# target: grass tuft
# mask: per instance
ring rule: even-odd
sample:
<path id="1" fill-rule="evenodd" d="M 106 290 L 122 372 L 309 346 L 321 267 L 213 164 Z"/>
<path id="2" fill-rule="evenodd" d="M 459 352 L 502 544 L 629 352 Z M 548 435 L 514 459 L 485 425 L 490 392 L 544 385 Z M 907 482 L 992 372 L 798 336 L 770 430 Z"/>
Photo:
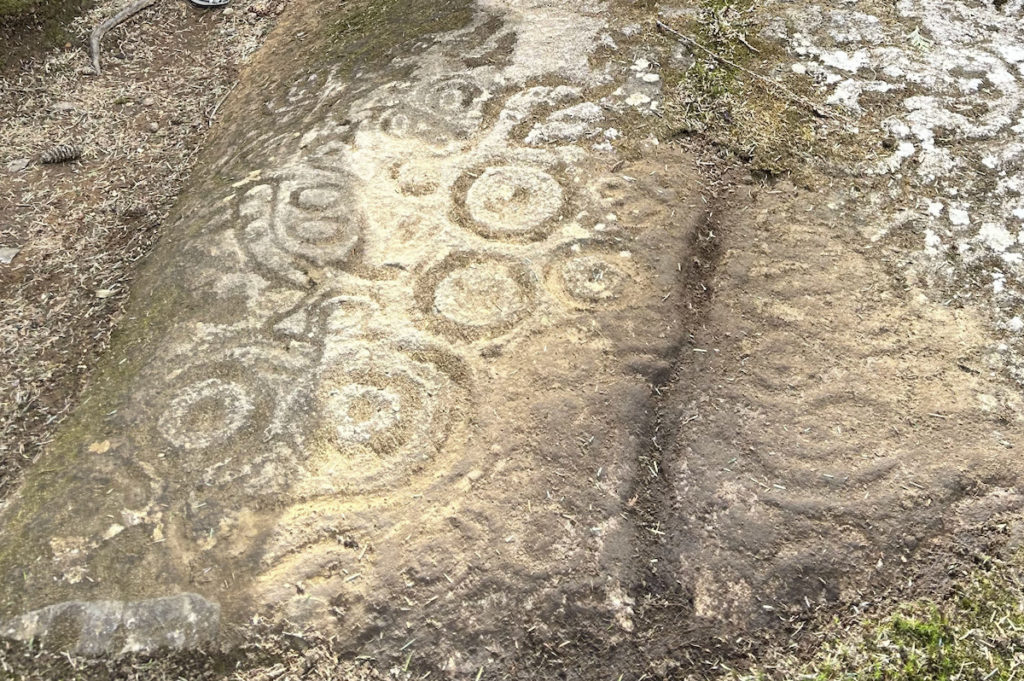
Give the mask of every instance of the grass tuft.
<path id="1" fill-rule="evenodd" d="M 866 618 L 852 625 L 835 621 L 809 659 L 790 654 L 766 661 L 745 673 L 734 672 L 725 677 L 728 681 L 764 681 L 782 679 L 797 679 L 809 681 L 1006 681 L 1024 677 L 1024 557 L 1019 554 L 1013 561 L 979 568 L 954 588 L 949 597 L 936 600 L 926 599 L 897 605 L 889 612 Z"/>
<path id="2" fill-rule="evenodd" d="M 670 136 L 680 137 L 701 134 L 717 146 L 726 157 L 747 163 L 753 171 L 771 175 L 790 173 L 804 165 L 816 139 L 813 115 L 798 104 L 783 97 L 749 74 L 750 70 L 782 85 L 784 79 L 773 71 L 779 63 L 778 46 L 760 41 L 755 35 L 758 24 L 758 8 L 752 0 L 702 0 L 690 17 L 675 23 L 674 28 L 722 60 L 695 48 L 690 50 L 692 62 L 687 69 L 668 69 L 665 74 L 665 120 Z"/>

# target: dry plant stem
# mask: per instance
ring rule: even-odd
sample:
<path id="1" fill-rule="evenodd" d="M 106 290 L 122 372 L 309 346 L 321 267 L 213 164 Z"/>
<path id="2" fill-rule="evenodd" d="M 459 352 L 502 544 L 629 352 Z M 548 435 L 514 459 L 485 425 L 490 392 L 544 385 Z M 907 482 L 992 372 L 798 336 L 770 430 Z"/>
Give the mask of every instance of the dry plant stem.
<path id="1" fill-rule="evenodd" d="M 803 97 L 776 81 L 745 67 L 722 56 L 691 38 L 675 30 L 657 18 L 655 22 L 659 30 L 672 36 L 690 46 L 695 47 L 720 62 L 737 69 L 749 75 L 767 86 L 769 90 L 781 95 L 785 98 L 806 108 L 819 117 L 847 122 L 845 118 L 835 112 L 826 109 Z"/>
<path id="2" fill-rule="evenodd" d="M 96 75 L 100 75 L 101 71 L 100 64 L 100 42 L 104 34 L 140 11 L 154 4 L 157 0 L 135 0 L 113 16 L 98 24 L 92 31 L 90 42 L 92 62 Z"/>

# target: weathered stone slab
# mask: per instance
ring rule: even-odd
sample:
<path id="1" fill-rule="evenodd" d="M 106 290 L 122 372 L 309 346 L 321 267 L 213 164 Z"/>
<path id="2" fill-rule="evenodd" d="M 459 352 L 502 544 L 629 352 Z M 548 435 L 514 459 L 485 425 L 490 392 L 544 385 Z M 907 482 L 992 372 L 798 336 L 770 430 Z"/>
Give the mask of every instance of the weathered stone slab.
<path id="1" fill-rule="evenodd" d="M 286 97 L 264 92 L 261 117 L 238 110 L 213 147 L 227 152 L 208 164 L 210 179 L 181 202 L 178 220 L 142 276 L 122 336 L 79 412 L 5 514 L 0 535 L 1 612 L 10 634 L 88 653 L 185 645 L 212 638 L 215 606 L 232 629 L 262 619 L 346 636 L 345 640 L 398 650 L 445 636 L 476 640 L 497 628 L 543 637 L 557 618 L 588 617 L 617 635 L 631 630 L 632 527 L 623 514 L 640 456 L 650 445 L 652 386 L 664 381 L 686 331 L 678 322 L 692 230 L 703 216 L 699 181 L 686 155 L 652 148 L 644 161 L 624 165 L 610 145 L 623 114 L 639 116 L 624 100 L 642 86 L 635 69 L 592 60 L 595 48 L 612 40 L 608 5 L 570 2 L 480 4 L 467 25 L 422 39 L 408 54 L 370 69 L 299 71 Z M 473 669 L 486 650 L 462 645 L 438 649 L 450 670 Z M 185 604 L 162 596 L 184 591 L 201 594 L 193 629 L 184 632 Z M 171 605 L 162 629 L 149 618 Z"/>
<path id="2" fill-rule="evenodd" d="M 42 608 L 11 619 L 0 625 L 0 635 L 25 642 L 36 642 L 48 647 L 54 647 L 85 655 L 109 653 L 118 654 L 166 648 L 191 648 L 217 640 L 219 625 L 219 606 L 195 594 L 183 594 L 134 602 L 112 601 L 69 601 Z"/>

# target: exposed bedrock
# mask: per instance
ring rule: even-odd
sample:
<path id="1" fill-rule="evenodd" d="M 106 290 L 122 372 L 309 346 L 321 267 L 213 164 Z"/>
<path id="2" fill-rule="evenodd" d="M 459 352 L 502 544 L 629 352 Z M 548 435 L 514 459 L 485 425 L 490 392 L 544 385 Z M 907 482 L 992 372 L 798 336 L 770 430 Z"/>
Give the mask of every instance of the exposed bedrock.
<path id="1" fill-rule="evenodd" d="M 1000 376 L 984 327 L 972 311 L 941 306 L 890 273 L 822 193 L 707 181 L 679 147 L 647 141 L 644 122 L 659 110 L 661 79 L 623 6 L 585 1 L 437 3 L 403 2 L 404 19 L 335 36 L 336 25 L 364 26 L 355 15 L 335 24 L 312 3 L 290 9 L 227 103 L 194 179 L 139 277 L 120 331 L 73 415 L 0 515 L 0 634 L 78 653 L 117 653 L 243 641 L 253 626 L 324 634 L 388 665 L 412 654 L 450 675 L 465 677 L 500 659 L 511 678 L 552 678 L 536 659 L 583 660 L 576 676 L 590 679 L 612 659 L 624 671 L 680 658 L 679 650 L 788 626 L 821 605 L 858 602 L 860 592 L 904 582 L 924 548 L 1019 512 L 1020 397 Z"/>
<path id="2" fill-rule="evenodd" d="M 264 111 L 233 111 L 211 146 L 205 178 L 179 201 L 178 217 L 145 268 L 118 340 L 71 423 L 4 513 L 0 544 L 4 633 L 91 654 L 231 640 L 252 622 L 277 622 L 382 645 L 509 627 L 526 630 L 565 606 L 628 633 L 633 530 L 623 513 L 638 455 L 649 445 L 653 384 L 665 380 L 685 331 L 678 321 L 691 233 L 703 215 L 700 180 L 684 154 L 657 150 L 625 171 L 607 145 L 610 112 L 596 103 L 628 75 L 588 60 L 610 16 L 603 3 L 552 2 L 536 5 L 490 2 L 477 7 L 467 25 L 425 37 L 404 55 L 376 68 L 311 68 L 288 77 L 287 95 L 263 94 Z M 472 666 L 453 649 L 447 667 Z"/>

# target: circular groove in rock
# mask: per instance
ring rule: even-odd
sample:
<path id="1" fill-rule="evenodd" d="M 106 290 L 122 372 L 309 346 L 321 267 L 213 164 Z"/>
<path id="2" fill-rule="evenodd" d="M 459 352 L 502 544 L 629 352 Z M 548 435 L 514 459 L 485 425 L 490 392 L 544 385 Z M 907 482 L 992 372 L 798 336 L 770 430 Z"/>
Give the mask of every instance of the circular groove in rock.
<path id="1" fill-rule="evenodd" d="M 487 238 L 509 241 L 532 241 L 546 238 L 553 229 L 566 203 L 566 193 L 559 181 L 545 170 L 525 164 L 508 164 L 487 167 L 481 172 L 467 172 L 455 184 L 453 198 L 457 221 L 473 231 Z"/>
<path id="2" fill-rule="evenodd" d="M 418 305 L 435 331 L 455 340 L 474 340 L 494 337 L 508 332 L 533 312 L 536 304 L 535 278 L 527 263 L 511 257 L 473 252 L 460 252 L 449 256 L 426 273 L 419 283 L 417 290 Z"/>
<path id="3" fill-rule="evenodd" d="M 248 189 L 240 197 L 238 207 L 241 228 L 240 235 L 247 252 L 259 265 L 291 280 L 304 282 L 304 261 L 318 266 L 341 265 L 355 252 L 364 228 L 363 219 L 347 186 L 343 175 L 303 166 L 295 166 L 265 175 L 262 183 Z"/>
<path id="4" fill-rule="evenodd" d="M 315 386 L 298 409 L 312 416 L 306 448 L 309 457 L 304 466 L 308 480 L 300 485 L 302 497 L 343 490 L 353 493 L 364 493 L 389 485 L 399 484 L 417 469 L 426 465 L 438 455 L 461 416 L 467 392 L 460 373 L 452 374 L 444 364 L 459 361 L 448 353 L 436 355 L 382 349 L 360 343 L 351 343 L 341 348 L 336 356 L 320 369 Z"/>
<path id="5" fill-rule="evenodd" d="M 575 243 L 559 249 L 547 269 L 546 279 L 551 292 L 568 307 L 583 310 L 606 308 L 618 309 L 627 305 L 641 303 L 640 297 L 644 288 L 641 284 L 647 277 L 635 261 L 635 255 L 619 243 L 596 241 Z"/>
<path id="6" fill-rule="evenodd" d="M 236 432 L 248 419 L 253 410 L 253 404 L 246 390 L 239 384 L 212 378 L 189 385 L 173 399 L 158 421 L 158 427 L 162 435 L 172 444 L 185 449 L 204 448 L 224 441 Z"/>

